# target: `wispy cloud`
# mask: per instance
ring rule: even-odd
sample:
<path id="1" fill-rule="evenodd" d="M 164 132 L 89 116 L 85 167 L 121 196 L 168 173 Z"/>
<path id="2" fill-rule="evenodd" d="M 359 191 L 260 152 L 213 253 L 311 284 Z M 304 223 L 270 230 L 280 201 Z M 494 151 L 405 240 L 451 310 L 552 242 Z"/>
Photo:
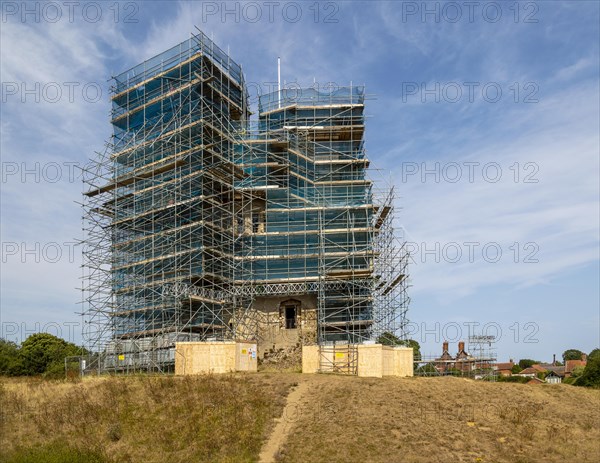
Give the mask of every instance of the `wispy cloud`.
<path id="1" fill-rule="evenodd" d="M 443 246 L 449 243 L 499 243 L 505 255 L 496 264 L 485 260 L 478 249 L 475 262 L 435 262 L 432 256 L 415 255 L 417 262 L 413 269 L 416 291 L 440 291 L 446 297 L 453 294 L 471 293 L 484 286 L 500 283 L 517 286 L 543 282 L 559 277 L 570 270 L 598 260 L 598 229 L 599 191 L 597 173 L 599 168 L 598 153 L 600 148 L 597 129 L 599 122 L 597 110 L 598 94 L 594 83 L 585 86 L 556 93 L 528 109 L 526 118 L 506 112 L 485 133 L 485 143 L 465 144 L 471 127 L 460 127 L 460 120 L 445 129 L 455 129 L 455 137 L 447 132 L 445 155 L 424 160 L 416 156 L 411 158 L 418 162 L 419 174 L 406 175 L 406 169 L 415 167 L 404 165 L 406 184 L 399 186 L 404 198 L 402 220 L 411 242 L 426 243 L 430 250 L 436 242 Z M 431 173 L 423 181 L 422 172 L 424 167 L 436 171 L 435 162 L 439 163 L 438 173 L 449 163 L 456 163 L 463 168 L 463 177 L 456 183 L 450 183 L 441 174 L 439 184 Z M 521 248 L 518 262 L 514 263 L 515 253 L 511 248 L 515 243 L 533 243 L 540 248 L 535 257 L 540 263 L 523 263 L 526 252 Z M 487 181 L 481 167 L 493 162 L 502 168 L 502 178 L 495 183 L 496 171 L 493 167 Z M 399 148 L 406 163 L 419 147 Z M 468 162 L 478 162 L 472 184 L 468 179 Z M 448 170 L 446 178 L 455 179 L 454 170 Z M 526 173 L 530 176 L 537 183 L 526 183 Z M 402 178 L 402 170 L 396 170 L 395 178 Z M 393 149 L 386 159 L 394 157 Z"/>

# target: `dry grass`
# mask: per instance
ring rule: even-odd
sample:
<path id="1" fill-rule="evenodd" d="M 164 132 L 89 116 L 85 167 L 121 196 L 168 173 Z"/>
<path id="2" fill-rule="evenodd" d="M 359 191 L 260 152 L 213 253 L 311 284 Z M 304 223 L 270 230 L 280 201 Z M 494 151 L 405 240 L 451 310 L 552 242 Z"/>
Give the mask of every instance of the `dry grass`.
<path id="1" fill-rule="evenodd" d="M 298 406 L 299 412 L 294 426 L 278 459 L 283 462 L 404 462 L 512 462 L 600 462 L 600 391 L 561 385 L 536 386 L 504 383 L 488 383 L 456 378 L 389 378 L 379 379 L 315 376 L 311 379 L 310 402 L 305 397 Z"/>
<path id="2" fill-rule="evenodd" d="M 283 447 L 278 454 L 278 460 L 284 462 L 450 462 L 600 462 L 600 391 L 561 385 L 535 386 L 505 383 L 493 384 L 457 378 L 392 378 L 376 379 L 278 373 L 195 377 L 143 377 L 93 378 L 78 383 L 52 382 L 36 380 L 3 380 L 0 384 L 0 461 L 15 462 L 187 462 L 256 462 L 261 446 L 271 431 L 292 385 L 305 382 L 304 393 L 295 405 L 288 406 L 285 419 L 291 424 Z"/>
<path id="3" fill-rule="evenodd" d="M 0 410 L 2 410 L 0 434 L 0 461 L 87 461 L 94 455 L 94 461 L 117 462 L 247 462 L 256 460 L 262 443 L 273 427 L 273 418 L 280 415 L 292 379 L 267 375 L 232 375 L 195 377 L 149 376 L 92 378 L 78 383 L 50 382 L 32 379 L 4 380 L 0 385 Z"/>

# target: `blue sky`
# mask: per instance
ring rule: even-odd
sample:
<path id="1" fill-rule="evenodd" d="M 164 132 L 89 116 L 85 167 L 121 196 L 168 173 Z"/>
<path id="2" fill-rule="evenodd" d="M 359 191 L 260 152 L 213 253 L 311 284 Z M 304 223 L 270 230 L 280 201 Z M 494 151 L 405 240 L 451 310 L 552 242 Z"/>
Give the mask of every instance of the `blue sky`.
<path id="1" fill-rule="evenodd" d="M 108 79 L 189 37 L 197 25 L 243 66 L 247 81 L 265 92 L 276 79 L 276 59 L 282 57 L 282 78 L 287 85 L 367 85 L 367 151 L 381 178 L 396 184 L 398 225 L 412 249 L 410 327 L 425 353 L 436 354 L 444 337 L 453 344 L 468 335 L 469 325 L 499 336 L 498 353 L 501 359 L 530 357 L 546 360 L 570 347 L 588 351 L 600 345 L 599 290 L 599 130 L 600 25 L 599 2 L 305 2 L 284 2 L 262 2 L 165 2 L 81 3 L 71 10 L 62 2 L 41 3 L 3 2 L 1 27 L 2 134 L 1 233 L 2 249 L 1 294 L 2 336 L 18 341 L 39 328 L 79 341 L 80 256 L 71 244 L 81 238 L 81 183 L 71 169 L 102 149 L 110 133 Z"/>

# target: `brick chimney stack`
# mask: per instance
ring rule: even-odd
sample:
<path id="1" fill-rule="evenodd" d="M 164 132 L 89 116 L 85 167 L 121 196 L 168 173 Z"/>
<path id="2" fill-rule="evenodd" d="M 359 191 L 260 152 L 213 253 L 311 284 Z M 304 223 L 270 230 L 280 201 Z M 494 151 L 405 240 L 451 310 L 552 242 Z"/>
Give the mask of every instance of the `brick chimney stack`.
<path id="1" fill-rule="evenodd" d="M 458 352 L 460 353 L 464 352 L 464 349 L 465 345 L 464 341 L 459 341 L 458 346 Z"/>
<path id="2" fill-rule="evenodd" d="M 583 353 L 582 354 L 582 361 L 587 362 L 587 354 Z"/>
<path id="3" fill-rule="evenodd" d="M 443 344 L 443 353 L 448 352 L 448 347 L 449 345 L 447 341 L 444 341 Z"/>
<path id="4" fill-rule="evenodd" d="M 556 366 L 556 354 L 553 354 L 553 360 L 552 365 L 555 366 Z"/>

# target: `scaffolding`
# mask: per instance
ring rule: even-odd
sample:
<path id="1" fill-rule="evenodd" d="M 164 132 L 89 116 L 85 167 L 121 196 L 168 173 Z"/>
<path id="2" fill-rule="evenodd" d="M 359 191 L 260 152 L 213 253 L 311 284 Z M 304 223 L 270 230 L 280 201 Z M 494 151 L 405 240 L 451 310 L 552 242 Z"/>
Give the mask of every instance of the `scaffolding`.
<path id="1" fill-rule="evenodd" d="M 408 304 L 407 253 L 394 227 L 394 188 L 383 188 L 369 178 L 369 162 L 364 147 L 364 88 L 353 86 L 326 93 L 310 89 L 282 90 L 260 97 L 257 120 L 251 120 L 242 68 L 200 31 L 181 44 L 113 78 L 111 90 L 113 136 L 84 170 L 83 269 L 84 338 L 97 361 L 86 363 L 99 371 L 173 370 L 176 341 L 261 340 L 261 326 L 270 322 L 255 306 L 256 297 L 307 295 L 316 299 L 316 331 L 301 342 L 323 345 L 354 344 L 375 339 L 385 331 L 403 338 Z"/>
<path id="2" fill-rule="evenodd" d="M 477 379 L 481 379 L 494 381 L 497 373 L 497 367 L 496 340 L 495 336 L 485 335 L 470 335 L 468 338 L 468 346 L 465 350 L 464 342 L 459 343 L 458 353 L 454 356 L 450 355 L 447 342 L 443 342 L 443 351 L 441 356 L 422 356 L 414 360 L 414 371 L 416 376 L 442 376 L 446 375 L 467 377 Z"/>

